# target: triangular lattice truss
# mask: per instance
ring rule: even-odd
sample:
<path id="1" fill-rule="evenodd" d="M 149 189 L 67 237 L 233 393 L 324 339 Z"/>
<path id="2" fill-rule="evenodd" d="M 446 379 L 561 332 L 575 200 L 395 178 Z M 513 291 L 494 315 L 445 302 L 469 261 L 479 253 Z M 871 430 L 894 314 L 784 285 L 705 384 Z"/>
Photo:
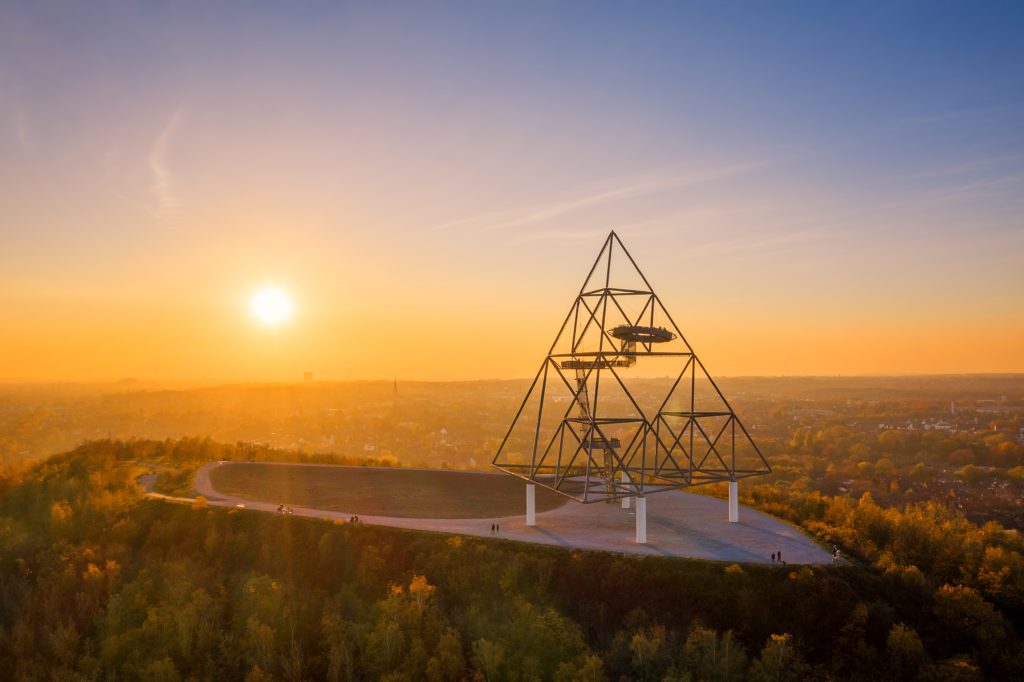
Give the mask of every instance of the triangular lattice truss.
<path id="1" fill-rule="evenodd" d="M 614 231 L 608 237 L 492 462 L 496 468 L 587 503 L 767 474 L 771 468 Z"/>

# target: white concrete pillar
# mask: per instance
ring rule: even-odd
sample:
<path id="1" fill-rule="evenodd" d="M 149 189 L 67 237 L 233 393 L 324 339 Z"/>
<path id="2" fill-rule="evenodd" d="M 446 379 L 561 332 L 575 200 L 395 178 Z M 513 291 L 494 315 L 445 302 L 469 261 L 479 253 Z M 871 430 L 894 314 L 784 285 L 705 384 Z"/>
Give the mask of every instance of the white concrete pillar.
<path id="1" fill-rule="evenodd" d="M 526 525 L 531 527 L 536 525 L 535 485 L 532 483 L 527 483 L 526 488 Z"/>
<path id="2" fill-rule="evenodd" d="M 738 522 L 738 481 L 729 481 L 729 491 L 728 514 L 729 522 L 734 523 Z"/>
<path id="3" fill-rule="evenodd" d="M 646 544 L 647 540 L 646 515 L 646 497 L 642 495 L 636 497 L 636 544 Z"/>
<path id="4" fill-rule="evenodd" d="M 621 509 L 629 509 L 631 497 L 623 497 L 621 500 Z M 620 472 L 621 483 L 628 484 L 630 480 L 628 473 L 624 471 Z"/>

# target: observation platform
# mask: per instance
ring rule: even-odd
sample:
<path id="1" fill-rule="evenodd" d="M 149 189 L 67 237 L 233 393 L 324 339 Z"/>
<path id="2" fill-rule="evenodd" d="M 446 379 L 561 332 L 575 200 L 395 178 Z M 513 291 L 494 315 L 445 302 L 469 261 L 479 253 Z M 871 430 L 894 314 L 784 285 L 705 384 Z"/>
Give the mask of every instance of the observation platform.
<path id="1" fill-rule="evenodd" d="M 294 515 L 343 521 L 359 515 L 360 523 L 535 543 L 573 549 L 772 565 L 771 554 L 780 551 L 787 564 L 826 564 L 831 562 L 831 555 L 796 528 L 780 520 L 748 507 L 742 507 L 742 520 L 737 523 L 727 522 L 725 512 L 727 502 L 721 499 L 679 491 L 665 492 L 647 497 L 647 525 L 653 532 L 645 545 L 631 541 L 636 511 L 610 504 L 584 505 L 568 502 L 546 510 L 538 508 L 535 527 L 527 526 L 524 515 L 469 518 L 430 518 L 430 504 L 420 505 L 420 515 L 416 518 L 366 514 L 355 501 L 361 494 L 352 489 L 353 509 L 327 510 L 302 506 L 285 499 L 266 499 L 221 494 L 211 483 L 210 472 L 223 464 L 211 462 L 200 469 L 195 480 L 195 490 L 207 498 L 209 505 L 275 513 L 280 503 L 291 504 Z M 233 462 L 222 466 L 239 467 L 259 467 L 268 475 L 294 467 L 317 467 L 316 478 L 323 482 L 335 479 L 344 487 L 351 487 L 351 473 L 372 474 L 373 468 L 322 465 L 251 463 Z M 452 477 L 459 488 L 476 479 L 487 480 L 504 474 L 431 471 Z M 383 469 L 389 476 L 425 470 Z M 491 524 L 496 522 L 501 526 L 496 536 L 491 534 Z M 386 493 L 386 488 L 373 488 L 378 496 Z"/>
<path id="2" fill-rule="evenodd" d="M 653 355 L 651 351 L 636 351 L 636 343 L 650 346 L 654 344 L 670 342 L 676 338 L 675 334 L 662 327 L 637 326 L 633 325 L 620 325 L 607 332 L 614 338 L 622 341 L 621 349 L 604 352 L 569 353 L 570 359 L 559 361 L 559 366 L 563 369 L 585 370 L 635 366 L 637 355 Z"/>
<path id="3" fill-rule="evenodd" d="M 655 327 L 622 325 L 612 328 L 609 333 L 615 338 L 627 342 L 648 344 L 669 342 L 675 339 L 677 335 L 662 327 Z"/>

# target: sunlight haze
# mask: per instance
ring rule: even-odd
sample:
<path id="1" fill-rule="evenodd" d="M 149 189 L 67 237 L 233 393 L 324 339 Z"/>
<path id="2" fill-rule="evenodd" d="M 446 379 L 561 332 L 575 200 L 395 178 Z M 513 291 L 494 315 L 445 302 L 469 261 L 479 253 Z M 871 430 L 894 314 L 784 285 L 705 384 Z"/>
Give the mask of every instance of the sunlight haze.
<path id="1" fill-rule="evenodd" d="M 527 377 L 535 371 L 609 230 L 618 232 L 712 375 L 810 375 L 1024 371 L 1024 76 L 1019 17 L 956 4 L 828 4 L 800 14 L 769 4 L 751 6 L 651 4 L 342 3 L 223 5 L 182 3 L 97 6 L 15 2 L 0 8 L 0 380 L 47 381 L 136 378 L 186 380 L 299 380 L 309 370 L 319 379 L 459 379 Z M 249 300 L 269 280 L 288 295 L 256 315 L 268 324 L 254 323 Z"/>

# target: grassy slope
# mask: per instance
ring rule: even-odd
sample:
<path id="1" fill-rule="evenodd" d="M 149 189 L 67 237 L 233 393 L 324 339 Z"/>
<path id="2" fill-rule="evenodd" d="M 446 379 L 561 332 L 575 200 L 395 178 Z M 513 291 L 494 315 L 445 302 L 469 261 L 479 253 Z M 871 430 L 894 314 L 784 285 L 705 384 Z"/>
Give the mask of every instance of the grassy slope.
<path id="1" fill-rule="evenodd" d="M 510 476 L 444 471 L 355 467 L 288 466 L 256 463 L 230 463 L 211 469 L 210 478 L 215 488 L 226 495 L 261 501 L 357 514 L 402 517 L 463 518 L 491 518 L 522 514 L 525 505 L 523 482 Z M 546 511 L 566 503 L 566 498 L 541 488 L 537 492 L 537 511 Z"/>

